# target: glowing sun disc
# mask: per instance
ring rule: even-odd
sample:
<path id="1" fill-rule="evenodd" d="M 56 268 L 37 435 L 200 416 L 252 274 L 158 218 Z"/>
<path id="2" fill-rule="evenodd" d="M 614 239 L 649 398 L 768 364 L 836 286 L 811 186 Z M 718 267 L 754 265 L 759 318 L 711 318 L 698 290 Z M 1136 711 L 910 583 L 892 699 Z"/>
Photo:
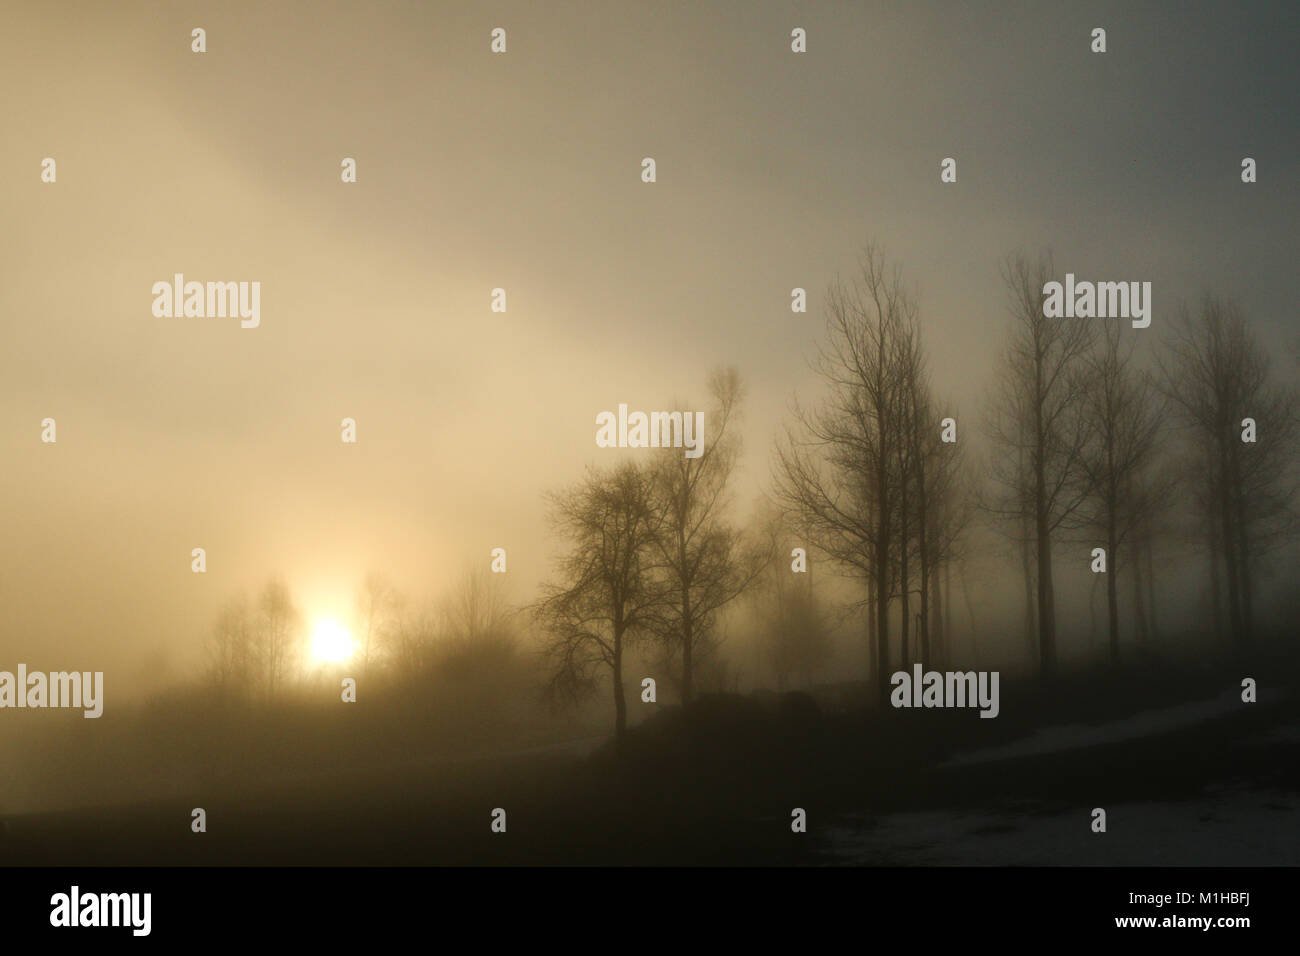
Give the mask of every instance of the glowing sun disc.
<path id="1" fill-rule="evenodd" d="M 352 655 L 353 647 L 351 635 L 341 624 L 331 619 L 324 619 L 317 622 L 313 634 L 311 647 L 313 659 L 323 663 L 340 663 L 347 660 Z"/>

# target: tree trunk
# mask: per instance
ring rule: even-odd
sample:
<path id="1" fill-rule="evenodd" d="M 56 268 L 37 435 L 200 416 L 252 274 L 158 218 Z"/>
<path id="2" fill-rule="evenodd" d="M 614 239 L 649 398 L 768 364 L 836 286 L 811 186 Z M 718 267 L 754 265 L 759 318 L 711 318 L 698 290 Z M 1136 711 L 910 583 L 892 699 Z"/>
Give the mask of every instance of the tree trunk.
<path id="1" fill-rule="evenodd" d="M 1036 606 L 1034 590 L 1033 558 L 1031 550 L 1029 521 L 1025 517 L 1021 522 L 1021 537 L 1020 546 L 1025 594 L 1024 626 L 1024 637 L 1026 649 L 1032 659 L 1037 648 L 1036 633 Z"/>
<path id="2" fill-rule="evenodd" d="M 888 574 L 884 566 L 887 561 L 887 545 L 878 547 L 878 562 L 876 588 L 876 650 L 877 672 L 876 677 L 882 705 L 888 703 L 890 686 L 888 635 Z"/>
<path id="3" fill-rule="evenodd" d="M 1250 644 L 1253 639 L 1253 594 L 1251 566 L 1251 552 L 1245 504 L 1245 495 L 1241 480 L 1238 453 L 1234 444 L 1233 461 L 1233 472 L 1236 510 L 1235 515 L 1238 537 L 1238 568 L 1241 584 L 1241 618 L 1243 637 L 1243 643 Z"/>
<path id="4" fill-rule="evenodd" d="M 977 629 L 972 602 L 970 597 L 969 590 L 963 567 L 959 572 L 961 586 L 967 609 L 970 632 L 970 643 L 973 660 L 977 669 L 979 665 L 979 651 L 977 637 Z"/>
<path id="5" fill-rule="evenodd" d="M 882 705 L 888 705 L 890 682 L 888 637 L 889 633 L 888 616 L 888 523 L 886 519 L 879 531 L 876 560 L 876 597 L 875 601 L 876 623 L 876 649 L 877 671 L 876 677 Z"/>
<path id="6" fill-rule="evenodd" d="M 683 621 L 683 668 L 681 698 L 684 705 L 691 702 L 693 698 L 693 663 L 692 648 L 693 638 L 691 621 L 689 617 L 685 617 Z"/>
<path id="7" fill-rule="evenodd" d="M 627 713 L 624 692 L 622 666 L 622 624 L 617 624 L 614 635 L 613 672 L 613 686 L 616 715 L 615 736 L 616 745 L 620 750 L 624 745 L 626 734 L 626 721 Z"/>
<path id="8" fill-rule="evenodd" d="M 888 482 L 888 459 L 883 447 L 876 467 L 877 499 L 878 512 L 877 516 L 875 566 L 876 582 L 876 614 L 877 682 L 881 706 L 887 706 L 889 701 L 890 683 L 888 638 L 889 634 L 888 614 L 889 598 L 889 544 L 890 534 Z"/>
<path id="9" fill-rule="evenodd" d="M 1056 661 L 1054 634 L 1054 597 L 1051 589 L 1052 561 L 1049 526 L 1045 509 L 1040 506 L 1037 520 L 1038 554 L 1037 570 L 1038 574 L 1037 593 L 1039 611 L 1040 675 L 1046 679 L 1054 675 Z"/>
<path id="10" fill-rule="evenodd" d="M 909 555 L 909 513 L 908 470 L 904 453 L 905 443 L 900 441 L 897 459 L 899 468 L 899 511 L 900 519 L 899 542 L 900 598 L 900 665 L 904 670 L 909 666 L 911 659 L 909 644 L 910 624 L 910 597 L 909 592 L 910 582 L 908 561 Z"/>
<path id="11" fill-rule="evenodd" d="M 1157 605 L 1155 592 L 1154 575 L 1152 534 L 1149 526 L 1144 523 L 1143 556 L 1146 566 L 1147 608 L 1149 620 L 1149 635 L 1153 643 L 1160 641 L 1157 619 Z"/>
<path id="12" fill-rule="evenodd" d="M 1108 564 L 1106 573 L 1109 631 L 1109 643 L 1111 666 L 1118 666 L 1120 661 L 1119 628 L 1118 597 L 1118 576 L 1116 518 L 1112 507 L 1108 519 L 1107 544 Z"/>
<path id="13" fill-rule="evenodd" d="M 943 616 L 944 606 L 941 586 L 942 576 L 946 567 L 946 562 L 936 551 L 935 564 L 931 579 L 932 601 L 932 612 L 930 618 L 931 647 L 930 652 L 937 664 L 946 661 L 946 631 Z"/>
<path id="14" fill-rule="evenodd" d="M 1225 562 L 1228 596 L 1228 616 L 1229 630 L 1235 647 L 1240 649 L 1243 639 L 1239 585 L 1240 581 L 1237 556 L 1238 539 L 1233 518 L 1234 511 L 1229 481 L 1228 468 L 1225 462 L 1222 468 L 1222 476 L 1219 506 L 1222 525 L 1222 536 L 1221 540 Z M 1221 454 L 1221 460 L 1226 459 L 1227 454 Z"/>
<path id="15" fill-rule="evenodd" d="M 1092 583 L 1089 593 L 1089 647 L 1094 648 L 1097 643 L 1096 591 L 1100 582 L 1097 575 L 1094 574 Z"/>
<path id="16" fill-rule="evenodd" d="M 944 616 L 943 620 L 944 636 L 944 660 L 949 662 L 953 655 L 953 555 L 949 554 L 944 560 Z"/>
<path id="17" fill-rule="evenodd" d="M 1054 668 L 1054 655 L 1053 640 L 1049 623 L 1051 616 L 1049 588 L 1051 563 L 1045 467 L 1046 442 L 1043 429 L 1043 393 L 1041 357 L 1035 364 L 1034 445 L 1032 460 L 1034 475 L 1034 505 L 1037 569 L 1037 598 L 1040 677 L 1049 678 Z"/>
<path id="18" fill-rule="evenodd" d="M 1133 569 L 1134 605 L 1137 635 L 1139 644 L 1146 644 L 1149 640 L 1149 630 L 1145 594 L 1145 588 L 1142 565 L 1136 543 L 1131 550 Z"/>
<path id="19" fill-rule="evenodd" d="M 876 606 L 877 597 L 873 582 L 869 581 L 867 587 L 868 595 L 868 639 L 869 675 L 874 678 L 879 668 L 878 651 L 876 640 L 877 629 Z"/>
<path id="20" fill-rule="evenodd" d="M 927 523 L 928 519 L 927 510 L 924 462 L 918 454 L 917 464 L 918 478 L 917 486 L 918 494 L 918 533 L 920 572 L 919 642 L 920 658 L 923 663 L 930 663 L 931 657 L 929 626 L 929 597 L 931 573 Z"/>
<path id="21" fill-rule="evenodd" d="M 1221 646 L 1224 641 L 1224 630 L 1223 613 L 1220 582 L 1220 558 L 1219 535 L 1216 524 L 1211 514 L 1211 519 L 1207 524 L 1207 529 L 1209 544 L 1209 568 L 1212 614 L 1215 638 Z"/>
<path id="22" fill-rule="evenodd" d="M 683 704 L 689 704 L 693 697 L 693 628 L 691 598 L 691 588 L 694 576 L 688 570 L 688 559 L 685 530 L 685 503 L 679 501 L 676 514 L 677 561 L 681 580 L 681 607 L 683 670 L 682 674 L 681 699 Z"/>

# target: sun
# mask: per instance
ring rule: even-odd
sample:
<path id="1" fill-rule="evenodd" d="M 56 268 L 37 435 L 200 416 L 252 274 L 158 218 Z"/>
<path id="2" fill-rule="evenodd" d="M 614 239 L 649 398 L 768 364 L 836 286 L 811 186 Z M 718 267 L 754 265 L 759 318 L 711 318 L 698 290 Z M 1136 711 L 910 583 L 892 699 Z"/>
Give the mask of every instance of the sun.
<path id="1" fill-rule="evenodd" d="M 312 638 L 311 647 L 312 658 L 322 663 L 343 663 L 353 654 L 353 642 L 350 632 L 334 619 L 326 618 L 316 622 Z"/>

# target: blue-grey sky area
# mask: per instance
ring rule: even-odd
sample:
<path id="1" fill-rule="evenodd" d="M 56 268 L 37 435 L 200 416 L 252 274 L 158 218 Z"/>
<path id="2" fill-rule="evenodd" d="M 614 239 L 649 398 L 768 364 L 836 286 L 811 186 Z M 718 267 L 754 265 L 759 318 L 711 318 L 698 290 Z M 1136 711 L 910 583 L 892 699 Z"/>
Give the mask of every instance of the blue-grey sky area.
<path id="1" fill-rule="evenodd" d="M 1290 3 L 273 3 L 6 3 L 0 13 L 0 200 L 5 281 L 0 284 L 0 659 L 144 675 L 188 670 L 222 600 L 280 571 L 307 614 L 348 614 L 356 581 L 375 568 L 415 594 L 432 593 L 495 547 L 507 547 L 514 596 L 531 600 L 559 543 L 547 535 L 542 495 L 617 455 L 594 445 L 597 412 L 703 399 L 709 369 L 735 364 L 747 384 L 740 513 L 769 485 L 772 443 L 793 398 L 819 394 L 808 361 L 822 333 L 826 286 L 874 239 L 915 285 L 935 388 L 974 427 L 1009 321 L 998 265 L 1011 252 L 1052 250 L 1061 275 L 1152 282 L 1152 327 L 1134 334 L 1149 357 L 1177 303 L 1210 290 L 1237 299 L 1286 380 L 1296 379 L 1298 6 Z M 155 318 L 151 286 L 182 272 L 188 279 L 261 282 L 261 327 L 215 318 Z M 208 574 L 191 574 L 190 548 L 207 548 Z M 791 314 L 791 288 L 808 289 L 809 313 Z M 358 421 L 358 444 L 339 442 L 343 417 Z M 58 445 L 39 442 L 44 417 L 57 419 Z M 507 53 L 490 53 L 491 28 L 507 29 Z M 340 183 L 342 158 L 357 159 L 358 183 Z M 1242 157 L 1258 161 L 1258 183 L 1241 183 Z M 957 183 L 940 183 L 942 158 L 957 159 Z M 489 311 L 492 288 L 507 289 L 508 312 Z M 39 180 L 45 156 L 57 159 L 57 184 Z M 192 28 L 207 30 L 207 53 L 190 52 Z M 790 52 L 792 28 L 807 30 L 807 53 Z M 1092 28 L 1106 29 L 1107 52 L 1090 52 Z M 656 159 L 657 183 L 641 182 L 642 158 Z"/>

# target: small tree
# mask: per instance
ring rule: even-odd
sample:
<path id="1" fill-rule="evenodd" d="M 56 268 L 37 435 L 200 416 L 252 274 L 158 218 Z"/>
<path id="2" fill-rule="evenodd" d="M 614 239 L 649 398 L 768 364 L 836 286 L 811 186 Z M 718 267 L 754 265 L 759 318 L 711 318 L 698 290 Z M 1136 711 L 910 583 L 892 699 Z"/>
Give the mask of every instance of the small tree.
<path id="1" fill-rule="evenodd" d="M 240 596 L 229 601 L 219 613 L 206 647 L 210 670 L 214 683 L 225 694 L 243 695 L 250 686 L 253 676 L 254 624 L 246 601 Z"/>
<path id="2" fill-rule="evenodd" d="M 267 698 L 274 701 L 288 680 L 299 653 L 301 618 L 288 588 L 283 579 L 277 577 L 267 582 L 260 594 L 257 604 L 258 617 L 255 632 L 255 658 L 260 669 Z"/>
<path id="3" fill-rule="evenodd" d="M 887 702 L 890 693 L 889 620 L 892 574 L 896 561 L 898 499 L 902 497 L 897 464 L 900 447 L 911 442 L 903 430 L 910 370 L 900 365 L 917 315 L 915 302 L 903 285 L 898 269 L 889 270 L 880 251 L 868 246 L 853 283 L 835 282 L 829 293 L 826 340 L 813 366 L 830 390 L 825 402 L 815 409 L 794 408 L 795 419 L 777 448 L 774 481 L 778 498 L 821 551 L 858 574 L 868 587 L 868 635 L 880 701 Z"/>
<path id="4" fill-rule="evenodd" d="M 1106 546 L 1106 580 L 1111 664 L 1120 663 L 1118 592 L 1119 575 L 1123 565 L 1121 554 L 1142 527 L 1146 514 L 1163 492 L 1152 483 L 1153 465 L 1163 415 L 1160 398 L 1147 375 L 1139 375 L 1132 366 L 1133 345 L 1121 345 L 1121 328 L 1116 324 L 1107 324 L 1097 349 L 1088 357 L 1082 406 L 1089 442 L 1079 460 L 1089 490 L 1086 508 L 1091 527 L 1102 535 Z M 1139 570 L 1135 552 L 1134 570 Z"/>
<path id="5" fill-rule="evenodd" d="M 552 698 L 573 699 L 593 691 L 602 672 L 608 669 L 613 683 L 616 740 L 621 747 L 626 733 L 627 710 L 623 682 L 623 658 L 630 643 L 645 631 L 653 615 L 661 610 L 665 595 L 654 565 L 655 544 L 660 531 L 660 513 L 655 506 L 653 477 L 648 469 L 628 463 L 609 471 L 591 471 L 579 485 L 551 496 L 552 524 L 568 539 L 570 547 L 559 563 L 563 583 L 545 585 L 542 600 L 533 608 L 548 638 L 547 651 L 550 667 L 548 686 Z"/>
<path id="6" fill-rule="evenodd" d="M 1196 496 L 1208 519 L 1213 599 L 1217 609 L 1220 577 L 1227 582 L 1228 628 L 1238 649 L 1249 645 L 1252 637 L 1256 566 L 1264 554 L 1292 538 L 1295 532 L 1297 401 L 1295 391 L 1275 386 L 1271 380 L 1269 358 L 1256 341 L 1237 306 L 1207 294 L 1195 316 L 1184 307 L 1167 338 L 1167 355 L 1162 363 L 1163 386 L 1179 422 L 1188 430 L 1200 486 Z M 1253 423 L 1255 442 L 1244 441 L 1248 419 Z"/>
<path id="7" fill-rule="evenodd" d="M 403 602 L 402 597 L 383 576 L 375 572 L 369 572 L 361 585 L 356 596 L 356 607 L 359 624 L 359 632 L 361 665 L 363 672 L 368 672 L 372 664 L 389 652 L 392 637 L 398 622 Z"/>
<path id="8" fill-rule="evenodd" d="M 1086 498 L 1087 486 L 1080 463 L 1089 435 L 1081 411 L 1084 383 L 1082 371 L 1095 337 L 1094 320 L 1046 317 L 1043 308 L 1043 289 L 1055 270 L 1049 257 L 1033 263 L 1016 256 L 1005 263 L 1003 278 L 1010 297 L 1011 335 L 999 371 L 999 390 L 989 417 L 989 434 L 994 446 L 992 475 L 1004 494 L 988 507 L 998 516 L 1023 523 L 1034 544 L 1037 623 L 1040 672 L 1045 677 L 1054 673 L 1057 656 L 1055 597 L 1052 569 L 1054 541 L 1059 532 L 1081 524 L 1080 508 Z"/>
<path id="9" fill-rule="evenodd" d="M 752 583 L 762 566 L 762 555 L 743 544 L 742 533 L 727 520 L 729 482 L 741 449 L 735 427 L 744 388 L 735 369 L 717 370 L 710 379 L 711 406 L 705 419 L 709 424 L 709 438 L 698 457 L 688 458 L 677 448 L 664 448 L 653 462 L 655 505 L 660 513 L 655 547 L 657 563 L 662 571 L 665 602 L 653 623 L 669 657 L 678 656 L 681 699 L 688 703 L 694 694 L 696 662 L 712 636 L 718 613 Z"/>

